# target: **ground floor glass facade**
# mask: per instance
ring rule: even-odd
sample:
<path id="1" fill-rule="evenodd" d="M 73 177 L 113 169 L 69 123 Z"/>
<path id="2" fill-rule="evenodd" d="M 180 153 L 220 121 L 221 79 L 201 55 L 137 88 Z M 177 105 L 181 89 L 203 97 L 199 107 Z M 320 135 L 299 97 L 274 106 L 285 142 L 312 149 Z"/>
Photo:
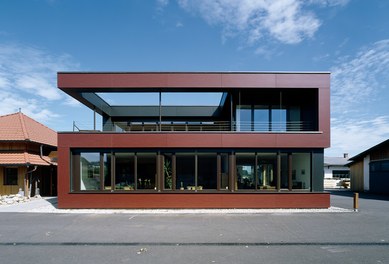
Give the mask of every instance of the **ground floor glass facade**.
<path id="1" fill-rule="evenodd" d="M 71 167 L 71 192 L 143 192 L 147 191 L 170 192 L 204 192 L 208 191 L 239 192 L 284 191 L 312 191 L 312 152 L 299 150 L 263 150 L 241 151 L 237 150 L 221 151 L 209 149 L 205 150 L 165 150 L 161 149 L 155 150 L 133 150 L 99 149 L 93 150 L 73 149 Z"/>

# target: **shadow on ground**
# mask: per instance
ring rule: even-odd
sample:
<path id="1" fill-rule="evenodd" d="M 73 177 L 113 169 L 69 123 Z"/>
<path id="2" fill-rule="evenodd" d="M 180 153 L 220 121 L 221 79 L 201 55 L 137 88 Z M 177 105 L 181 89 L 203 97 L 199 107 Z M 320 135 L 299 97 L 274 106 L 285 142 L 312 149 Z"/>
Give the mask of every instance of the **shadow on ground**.
<path id="1" fill-rule="evenodd" d="M 362 192 L 360 193 L 359 194 L 359 198 L 364 199 L 381 200 L 385 201 L 389 201 L 389 195 L 383 194 L 377 194 L 366 192 Z M 355 192 L 350 190 L 351 189 L 339 189 L 333 190 L 335 189 L 330 189 L 325 191 L 331 192 L 330 193 L 331 195 L 338 196 L 349 197 L 353 197 Z"/>

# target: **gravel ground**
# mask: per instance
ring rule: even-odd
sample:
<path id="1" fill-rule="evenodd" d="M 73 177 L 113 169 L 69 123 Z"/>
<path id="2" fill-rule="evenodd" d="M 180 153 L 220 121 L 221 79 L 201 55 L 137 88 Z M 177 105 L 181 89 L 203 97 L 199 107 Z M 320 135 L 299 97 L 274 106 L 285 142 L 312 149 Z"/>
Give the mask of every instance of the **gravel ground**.
<path id="1" fill-rule="evenodd" d="M 325 209 L 57 209 L 57 197 L 45 197 L 44 198 L 31 200 L 22 204 L 6 205 L 0 206 L 0 212 L 13 212 L 36 213 L 65 213 L 88 214 L 264 214 L 268 213 L 272 214 L 277 213 L 283 214 L 300 213 L 339 213 L 354 212 L 353 210 L 336 207 L 332 207 Z"/>

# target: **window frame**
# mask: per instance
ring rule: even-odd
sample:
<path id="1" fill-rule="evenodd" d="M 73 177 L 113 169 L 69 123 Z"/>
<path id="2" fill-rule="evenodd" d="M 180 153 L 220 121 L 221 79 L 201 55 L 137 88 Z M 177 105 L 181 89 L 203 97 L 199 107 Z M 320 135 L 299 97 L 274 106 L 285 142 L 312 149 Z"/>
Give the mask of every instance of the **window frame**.
<path id="1" fill-rule="evenodd" d="M 18 184 L 18 174 L 19 172 L 18 167 L 5 167 L 3 173 L 4 171 L 3 178 L 3 185 L 6 186 L 17 186 Z M 6 172 L 8 172 L 8 170 L 14 170 L 14 172 L 16 171 L 15 175 L 10 175 L 10 174 Z M 15 177 L 14 179 L 10 180 L 9 177 L 11 176 Z"/>

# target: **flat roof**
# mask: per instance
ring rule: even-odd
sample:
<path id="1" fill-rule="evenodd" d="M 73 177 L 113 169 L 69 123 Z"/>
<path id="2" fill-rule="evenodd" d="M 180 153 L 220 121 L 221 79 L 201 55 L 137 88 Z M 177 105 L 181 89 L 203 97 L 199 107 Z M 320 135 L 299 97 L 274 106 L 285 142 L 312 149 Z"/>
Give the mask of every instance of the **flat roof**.
<path id="1" fill-rule="evenodd" d="M 112 106 L 101 98 L 98 93 L 119 93 L 126 92 L 130 93 L 139 92 L 212 92 L 223 93 L 234 90 L 241 89 L 288 89 L 305 88 L 330 89 L 330 72 L 268 72 L 246 71 L 234 71 L 212 72 L 209 71 L 205 72 L 57 72 L 57 79 L 58 88 L 90 108 L 97 110 L 98 113 L 107 112 L 112 112 Z"/>
<path id="2" fill-rule="evenodd" d="M 332 72 L 328 71 L 129 71 L 131 72 L 123 71 L 92 71 L 94 72 L 86 71 L 60 71 L 56 73 L 67 74 L 79 73 L 88 74 L 113 74 L 111 73 L 120 74 L 148 74 L 152 73 L 161 74 L 192 74 L 190 73 L 197 74 L 221 74 L 225 73 L 232 74 L 246 73 L 259 74 L 275 74 L 279 73 L 286 74 L 297 74 L 295 73 L 304 74 L 329 74 Z"/>

